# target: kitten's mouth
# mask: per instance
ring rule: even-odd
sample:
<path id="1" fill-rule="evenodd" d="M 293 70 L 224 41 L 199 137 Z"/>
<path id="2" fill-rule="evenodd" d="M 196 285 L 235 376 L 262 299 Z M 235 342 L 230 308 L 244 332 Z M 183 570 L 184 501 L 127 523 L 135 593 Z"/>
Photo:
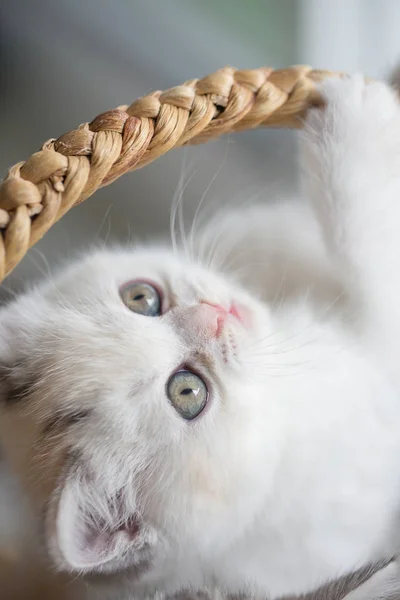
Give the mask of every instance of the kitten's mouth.
<path id="1" fill-rule="evenodd" d="M 203 329 L 208 332 L 209 336 L 219 341 L 220 346 L 223 350 L 224 358 L 224 362 L 228 362 L 228 355 L 237 357 L 237 343 L 244 333 L 249 331 L 253 325 L 253 316 L 249 308 L 241 304 L 236 301 L 232 301 L 228 306 L 217 303 L 213 303 L 203 299 L 199 304 L 209 307 L 206 311 L 198 312 L 197 316 Z"/>
<path id="2" fill-rule="evenodd" d="M 225 328 L 227 321 L 239 321 L 245 328 L 249 328 L 252 323 L 251 314 L 249 309 L 237 302 L 233 301 L 228 309 L 220 304 L 217 304 L 204 300 L 200 303 L 213 307 L 219 314 L 218 321 L 218 325 L 216 333 L 216 338 L 221 335 Z"/>
<path id="3" fill-rule="evenodd" d="M 216 336 L 220 342 L 223 362 L 226 364 L 237 361 L 238 357 L 238 344 L 240 336 L 240 330 L 249 330 L 252 324 L 252 318 L 250 310 L 246 307 L 236 302 L 232 302 L 229 310 L 225 310 L 223 315 L 218 323 L 218 328 Z"/>
<path id="4" fill-rule="evenodd" d="M 240 304 L 233 302 L 228 312 L 228 314 L 237 319 L 245 328 L 249 328 L 251 325 L 251 317 L 250 312 L 247 308 Z"/>

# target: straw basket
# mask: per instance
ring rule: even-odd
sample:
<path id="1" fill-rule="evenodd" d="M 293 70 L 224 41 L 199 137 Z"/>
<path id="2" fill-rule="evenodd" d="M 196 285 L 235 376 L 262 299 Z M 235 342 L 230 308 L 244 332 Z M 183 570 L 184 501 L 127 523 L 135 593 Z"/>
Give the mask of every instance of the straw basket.
<path id="1" fill-rule="evenodd" d="M 260 127 L 300 127 L 307 108 L 319 102 L 315 83 L 332 74 L 327 71 L 313 70 L 305 65 L 279 70 L 265 68 L 242 70 L 226 67 L 202 79 L 194 79 L 163 92 L 156 91 L 133 102 L 98 115 L 91 123 L 86 123 L 56 139 L 50 139 L 26 161 L 12 166 L 0 187 L 0 281 L 13 270 L 32 246 L 69 210 L 90 196 L 99 188 L 111 183 L 125 173 L 145 166 L 174 147 L 205 142 L 226 133 Z"/>

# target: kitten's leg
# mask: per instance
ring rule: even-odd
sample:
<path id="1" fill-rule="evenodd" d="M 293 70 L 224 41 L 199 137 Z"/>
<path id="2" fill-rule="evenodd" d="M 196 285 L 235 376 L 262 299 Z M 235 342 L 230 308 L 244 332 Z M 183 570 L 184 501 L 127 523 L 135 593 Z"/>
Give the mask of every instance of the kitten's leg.
<path id="1" fill-rule="evenodd" d="M 340 283 L 332 271 L 318 225 L 309 206 L 298 199 L 280 198 L 263 204 L 249 206 L 245 210 L 231 208 L 217 215 L 207 226 L 196 241 L 199 246 L 199 255 L 207 256 L 206 250 L 211 249 L 212 260 L 206 262 L 236 276 L 239 281 L 269 304 L 281 305 L 283 301 L 300 295 L 315 296 L 319 301 L 329 305 L 341 292 Z"/>
<path id="2" fill-rule="evenodd" d="M 375 82 L 367 83 L 361 75 L 348 78 L 334 78 L 323 83 L 320 89 L 325 102 L 324 108 L 310 109 L 302 139 L 306 189 L 319 222 L 331 257 L 339 270 L 367 329 L 380 331 L 389 336 L 400 352 L 400 254 L 400 108 L 396 93 L 383 83 Z"/>

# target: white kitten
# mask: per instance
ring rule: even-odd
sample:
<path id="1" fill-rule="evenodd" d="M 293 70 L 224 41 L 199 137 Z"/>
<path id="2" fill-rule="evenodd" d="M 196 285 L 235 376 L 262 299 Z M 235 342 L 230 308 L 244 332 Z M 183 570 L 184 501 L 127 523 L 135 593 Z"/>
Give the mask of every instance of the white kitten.
<path id="1" fill-rule="evenodd" d="M 0 361 L 2 365 L 0 430 L 3 443 L 37 510 L 39 532 L 57 568 L 82 576 L 82 592 L 71 587 L 71 598 L 86 597 L 87 584 L 96 598 L 144 598 L 160 590 L 171 593 L 187 586 L 217 585 L 233 594 L 249 586 L 260 595 L 300 594 L 369 562 L 391 557 L 400 547 L 400 378 L 398 364 L 400 353 L 400 110 L 396 96 L 386 85 L 356 78 L 327 80 L 322 86 L 327 108 L 311 110 L 303 138 L 307 193 L 317 219 L 301 204 L 252 209 L 218 218 L 198 244 L 211 251 L 216 240 L 225 253 L 231 250 L 243 276 L 242 285 L 205 264 L 164 248 L 104 251 L 89 256 L 2 310 L 0 314 Z"/>

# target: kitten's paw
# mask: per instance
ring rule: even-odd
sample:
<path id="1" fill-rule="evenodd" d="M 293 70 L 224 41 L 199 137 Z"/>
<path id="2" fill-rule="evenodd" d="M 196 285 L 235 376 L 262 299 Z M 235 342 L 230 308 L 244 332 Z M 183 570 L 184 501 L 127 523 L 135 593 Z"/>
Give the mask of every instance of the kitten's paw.
<path id="1" fill-rule="evenodd" d="M 319 84 L 319 90 L 323 103 L 323 107 L 310 110 L 306 120 L 306 132 L 315 139 L 317 135 L 330 136 L 338 141 L 347 139 L 353 134 L 364 139 L 371 139 L 371 132 L 376 132 L 388 123 L 400 119 L 400 104 L 396 92 L 388 85 L 382 82 L 374 81 L 368 81 L 361 75 L 330 78 Z"/>
<path id="2" fill-rule="evenodd" d="M 369 81 L 362 75 L 328 78 L 319 85 L 319 90 L 327 108 L 334 107 L 338 110 L 345 111 L 361 111 L 365 114 L 366 112 L 384 119 L 390 118 L 399 112 L 399 102 L 396 94 L 392 88 L 384 82 L 378 81 Z"/>

